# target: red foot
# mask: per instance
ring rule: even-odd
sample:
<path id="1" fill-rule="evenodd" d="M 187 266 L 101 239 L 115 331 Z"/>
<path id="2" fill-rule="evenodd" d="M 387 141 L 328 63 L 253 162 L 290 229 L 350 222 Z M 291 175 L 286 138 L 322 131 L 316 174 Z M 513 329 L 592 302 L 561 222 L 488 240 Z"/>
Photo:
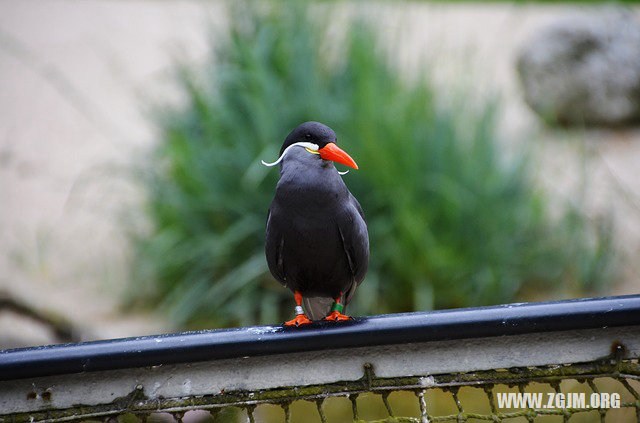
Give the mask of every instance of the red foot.
<path id="1" fill-rule="evenodd" d="M 351 317 L 343 314 L 337 311 L 334 311 L 324 318 L 324 320 L 331 321 L 340 321 L 351 320 Z"/>
<path id="2" fill-rule="evenodd" d="M 303 325 L 310 324 L 313 322 L 304 314 L 298 314 L 295 318 L 291 320 L 284 323 L 283 322 L 283 326 L 295 326 L 297 327 Z"/>

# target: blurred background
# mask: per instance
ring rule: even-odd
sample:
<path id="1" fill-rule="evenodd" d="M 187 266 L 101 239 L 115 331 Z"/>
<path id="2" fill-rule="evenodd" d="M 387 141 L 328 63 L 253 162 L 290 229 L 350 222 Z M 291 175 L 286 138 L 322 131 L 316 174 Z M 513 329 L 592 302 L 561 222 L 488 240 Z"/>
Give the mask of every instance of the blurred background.
<path id="1" fill-rule="evenodd" d="M 279 323 L 292 314 L 293 296 L 269 275 L 263 253 L 265 216 L 277 182 L 278 170 L 261 166 L 259 160 L 274 161 L 285 135 L 300 122 L 317 119 L 337 131 L 340 144 L 361 167 L 343 177 L 367 215 L 371 242 L 370 270 L 349 311 L 361 315 L 632 293 L 640 291 L 640 94 L 640 7 L 632 3 L 357 1 L 274 2 L 65 0 L 23 2 L 3 0 L 0 9 L 0 348 L 158 333 L 178 330 Z"/>

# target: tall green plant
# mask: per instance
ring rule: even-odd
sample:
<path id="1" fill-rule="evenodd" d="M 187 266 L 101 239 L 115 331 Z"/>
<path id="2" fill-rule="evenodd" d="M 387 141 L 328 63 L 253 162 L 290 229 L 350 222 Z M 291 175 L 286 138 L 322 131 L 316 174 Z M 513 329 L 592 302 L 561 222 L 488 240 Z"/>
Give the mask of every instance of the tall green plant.
<path id="1" fill-rule="evenodd" d="M 291 295 L 268 274 L 263 249 L 266 212 L 277 182 L 277 170 L 260 165 L 260 159 L 274 160 L 287 131 L 306 120 L 322 121 L 337 130 L 340 144 L 359 162 L 360 169 L 344 177 L 364 208 L 372 241 L 370 270 L 355 299 L 355 313 L 364 314 L 510 302 L 527 285 L 544 289 L 570 282 L 572 286 L 596 285 L 605 278 L 610 260 L 607 240 L 594 231 L 587 240 L 585 219 L 572 220 L 570 225 L 548 220 L 544 198 L 533 190 L 523 156 L 506 163 L 499 148 L 494 125 L 497 101 L 487 101 L 478 108 L 438 106 L 447 92 L 433 85 L 427 78 L 407 83 L 379 51 L 376 37 L 366 25 L 352 25 L 339 49 L 325 40 L 323 17 L 313 17 L 302 3 L 272 3 L 269 11 L 232 13 L 228 38 L 212 51 L 212 62 L 203 73 L 183 69 L 179 76 L 189 104 L 162 114 L 162 141 L 154 156 L 150 182 L 149 217 L 153 227 L 151 234 L 139 241 L 138 284 L 147 280 L 146 289 L 137 289 L 138 297 L 169 312 L 177 322 L 194 326 L 279 322 L 291 313 Z"/>

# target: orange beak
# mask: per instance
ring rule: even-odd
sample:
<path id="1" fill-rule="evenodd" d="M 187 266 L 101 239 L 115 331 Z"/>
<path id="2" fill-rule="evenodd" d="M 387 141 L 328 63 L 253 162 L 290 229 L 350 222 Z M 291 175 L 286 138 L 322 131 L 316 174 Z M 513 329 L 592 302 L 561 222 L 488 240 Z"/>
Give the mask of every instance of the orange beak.
<path id="1" fill-rule="evenodd" d="M 358 168 L 356 163 L 346 152 L 341 149 L 334 143 L 328 143 L 322 148 L 318 150 L 318 152 L 322 159 L 334 161 L 345 165 L 353 168 L 357 170 Z"/>

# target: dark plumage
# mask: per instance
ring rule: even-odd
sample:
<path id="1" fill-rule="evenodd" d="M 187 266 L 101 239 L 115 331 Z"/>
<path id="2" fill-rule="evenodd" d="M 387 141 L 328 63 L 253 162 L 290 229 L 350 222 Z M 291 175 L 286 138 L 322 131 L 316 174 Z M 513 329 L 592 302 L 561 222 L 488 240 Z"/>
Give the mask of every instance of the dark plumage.
<path id="1" fill-rule="evenodd" d="M 335 148 L 336 133 L 325 125 L 315 122 L 306 122 L 294 129 L 286 138 L 280 151 L 281 156 L 287 147 L 299 142 L 311 143 L 320 147 L 315 150 L 298 145 L 292 146 L 281 160 L 280 178 L 273 201 L 269 209 L 266 231 L 266 257 L 270 271 L 275 278 L 293 291 L 302 294 L 306 311 L 312 319 L 324 319 L 335 299 L 344 305 L 349 303 L 358 285 L 363 280 L 368 267 L 369 247 L 367 228 L 361 206 L 346 186 L 332 161 L 324 159 L 326 151 Z M 330 143 L 334 145 L 322 150 Z M 344 163 L 348 162 L 333 158 Z"/>

